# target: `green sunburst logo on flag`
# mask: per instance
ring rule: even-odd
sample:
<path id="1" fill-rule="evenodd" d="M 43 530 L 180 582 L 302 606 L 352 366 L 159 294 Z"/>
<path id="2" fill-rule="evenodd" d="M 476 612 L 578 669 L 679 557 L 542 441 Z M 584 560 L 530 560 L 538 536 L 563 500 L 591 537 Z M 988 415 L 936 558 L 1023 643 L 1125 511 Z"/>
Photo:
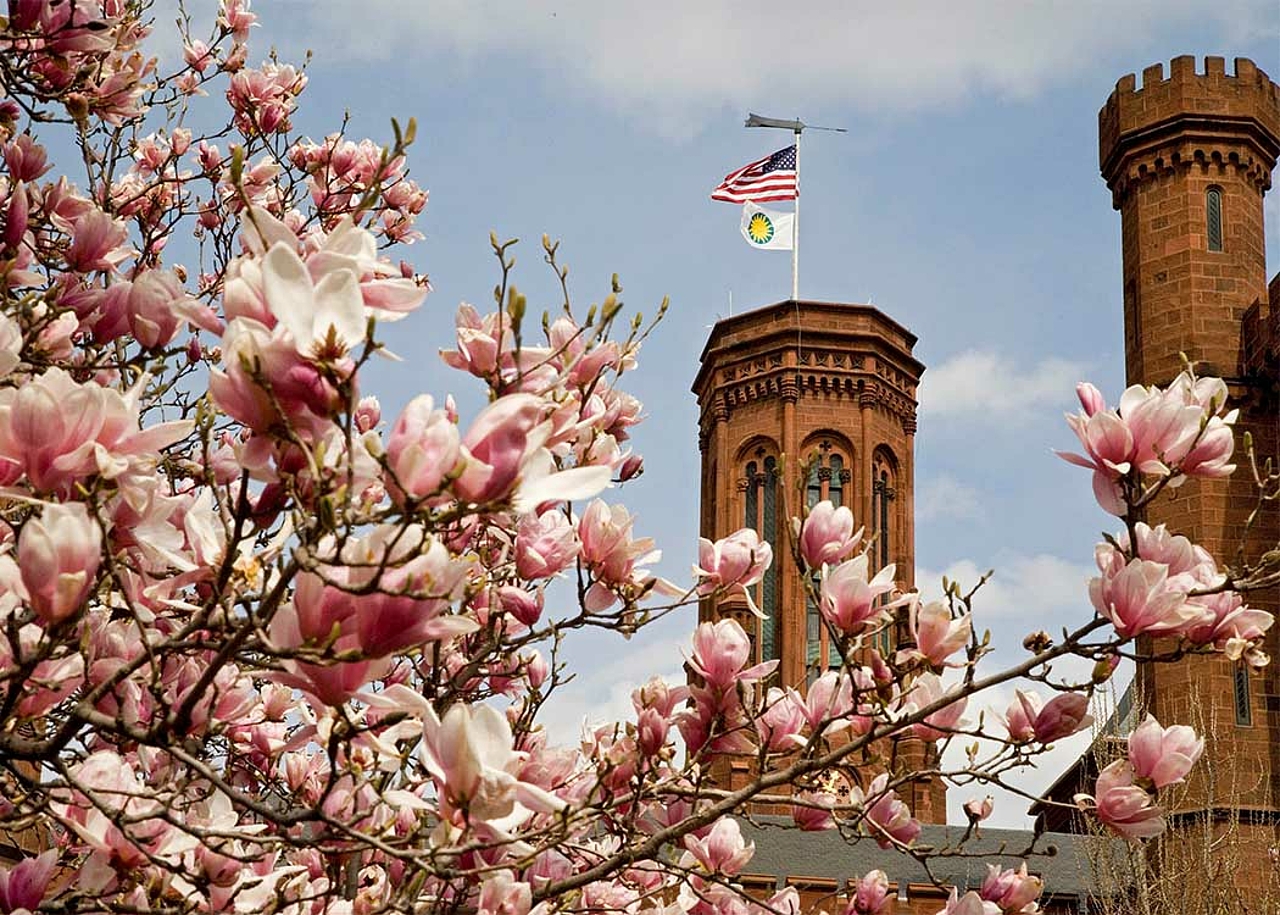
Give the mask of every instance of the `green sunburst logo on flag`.
<path id="1" fill-rule="evenodd" d="M 762 212 L 757 212 L 750 217 L 747 228 L 747 234 L 753 243 L 761 245 L 767 244 L 773 239 L 775 232 L 772 220 Z"/>

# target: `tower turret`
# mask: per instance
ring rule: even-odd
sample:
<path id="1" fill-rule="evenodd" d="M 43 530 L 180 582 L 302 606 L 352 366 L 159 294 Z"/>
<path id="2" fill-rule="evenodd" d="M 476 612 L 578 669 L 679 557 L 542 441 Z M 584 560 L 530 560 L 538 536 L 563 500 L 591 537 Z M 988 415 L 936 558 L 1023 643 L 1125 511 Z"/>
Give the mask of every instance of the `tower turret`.
<path id="1" fill-rule="evenodd" d="M 1226 75 L 1223 57 L 1206 57 L 1204 73 L 1197 73 L 1194 56 L 1173 58 L 1167 78 L 1162 63 L 1145 68 L 1140 89 L 1133 74 L 1122 77 L 1099 114 L 1100 168 L 1122 217 L 1126 362 L 1130 383 L 1165 383 L 1180 371 L 1180 352 L 1227 376 L 1240 376 L 1240 323 L 1251 303 L 1267 298 L 1262 201 L 1280 150 L 1280 89 L 1250 61 L 1237 58 L 1234 75 Z"/>
<path id="2" fill-rule="evenodd" d="M 703 602 L 701 619 L 733 614 L 753 636 L 757 660 L 779 659 L 779 683 L 800 688 L 839 661 L 793 560 L 789 517 L 800 515 L 800 499 L 811 505 L 824 499 L 852 508 L 856 521 L 873 541 L 872 569 L 895 563 L 899 588 L 914 585 L 914 439 L 916 428 L 916 390 L 924 367 L 912 354 L 915 336 L 870 305 L 784 301 L 719 321 L 711 331 L 693 387 L 700 407 L 699 442 L 702 458 L 701 535 L 713 540 L 750 526 L 773 545 L 775 564 L 753 596 L 766 618 L 758 622 L 731 601 Z M 945 821 L 945 798 L 940 781 L 921 785 L 910 800 L 916 816 L 925 821 Z M 918 767 L 927 749 L 916 739 L 898 747 L 903 763 Z M 889 652 L 891 638 L 880 647 Z"/>
<path id="3" fill-rule="evenodd" d="M 1260 456 L 1277 456 L 1277 417 L 1272 385 L 1253 371 L 1253 343 L 1244 327 L 1265 326 L 1268 307 L 1263 202 L 1280 149 L 1280 89 L 1249 60 L 1236 58 L 1232 76 L 1221 57 L 1208 57 L 1200 73 L 1192 56 L 1174 58 L 1167 78 L 1160 63 L 1143 70 L 1141 87 L 1132 74 L 1121 78 L 1099 115 L 1101 169 L 1122 220 L 1126 376 L 1131 384 L 1167 384 L 1181 369 L 1181 353 L 1194 362 L 1201 373 L 1226 377 L 1234 405 L 1242 409 L 1236 442 L 1248 430 Z M 1207 750 L 1186 791 L 1175 804 L 1166 854 L 1213 846 L 1216 862 L 1236 861 L 1238 885 L 1257 876 L 1279 838 L 1280 698 L 1274 666 L 1260 675 L 1220 656 L 1189 658 L 1172 665 L 1143 664 L 1138 679 L 1141 702 L 1164 723 L 1192 723 L 1206 734 Z M 1165 494 L 1146 510 L 1148 524 L 1166 522 L 1228 563 L 1235 563 L 1250 513 L 1257 507 L 1256 490 L 1245 465 L 1230 481 L 1197 481 Z M 1269 504 L 1249 534 L 1244 556 L 1254 559 L 1277 543 L 1280 521 L 1275 504 Z M 1275 594 L 1254 593 L 1249 602 L 1276 611 Z M 1268 651 L 1276 656 L 1275 630 Z"/>

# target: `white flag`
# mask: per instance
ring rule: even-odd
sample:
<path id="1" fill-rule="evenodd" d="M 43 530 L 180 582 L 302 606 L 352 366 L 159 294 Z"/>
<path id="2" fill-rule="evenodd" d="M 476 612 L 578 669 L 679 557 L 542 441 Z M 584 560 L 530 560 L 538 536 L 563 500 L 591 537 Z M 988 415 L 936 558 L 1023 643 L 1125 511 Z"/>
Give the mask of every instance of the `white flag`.
<path id="1" fill-rule="evenodd" d="M 751 247 L 774 250 L 791 250 L 793 245 L 793 228 L 794 214 L 775 211 L 762 208 L 751 202 L 746 202 L 742 207 L 741 231 L 744 238 Z"/>

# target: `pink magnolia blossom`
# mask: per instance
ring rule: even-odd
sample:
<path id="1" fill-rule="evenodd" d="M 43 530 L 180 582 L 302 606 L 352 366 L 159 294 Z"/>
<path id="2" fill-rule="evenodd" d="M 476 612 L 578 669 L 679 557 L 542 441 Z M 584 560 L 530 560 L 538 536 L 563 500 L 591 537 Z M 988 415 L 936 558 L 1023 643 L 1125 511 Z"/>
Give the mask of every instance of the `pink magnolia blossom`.
<path id="1" fill-rule="evenodd" d="M 821 732 L 836 733 L 852 724 L 849 717 L 854 710 L 853 693 L 853 681 L 845 671 L 829 670 L 810 684 L 804 695 L 803 711 L 807 723 L 815 737 Z"/>
<path id="2" fill-rule="evenodd" d="M 686 686 L 672 686 L 661 678 L 656 676 L 632 692 L 632 703 L 637 711 L 649 708 L 656 710 L 662 717 L 669 718 L 688 698 L 690 689 Z"/>
<path id="3" fill-rule="evenodd" d="M 964 725 L 963 716 L 967 703 L 967 698 L 961 697 L 929 715 L 912 726 L 914 734 L 922 739 L 931 741 L 945 738 L 952 732 Z M 951 694 L 955 690 L 945 691 L 939 677 L 932 673 L 928 672 L 918 676 L 912 684 L 903 710 L 906 715 L 914 714 Z"/>
<path id="4" fill-rule="evenodd" d="M 21 133 L 3 146 L 3 156 L 11 180 L 18 182 L 32 182 L 46 174 L 54 165 L 47 160 L 47 150 L 31 134 Z"/>
<path id="5" fill-rule="evenodd" d="M 736 876 L 754 855 L 755 845 L 743 839 L 738 822 L 731 817 L 725 816 L 716 821 L 708 833 L 703 838 L 693 834 L 684 836 L 684 845 L 697 863 L 707 872 L 731 877 Z"/>
<path id="6" fill-rule="evenodd" d="M 864 810 L 866 829 L 882 848 L 889 848 L 898 845 L 910 845 L 922 830 L 921 823 L 912 817 L 910 809 L 888 785 L 888 774 L 882 774 L 873 779 L 865 792 L 857 786 L 851 789 L 851 803 Z"/>
<path id="7" fill-rule="evenodd" d="M 693 635 L 693 654 L 689 662 L 693 670 L 713 689 L 721 691 L 728 690 L 737 682 L 760 678 L 773 670 L 777 665 L 777 661 L 770 661 L 744 669 L 750 657 L 751 644 L 739 623 L 732 619 L 724 619 L 714 622 L 702 622 Z"/>
<path id="8" fill-rule="evenodd" d="M 959 895 L 959 891 L 953 887 L 944 908 L 938 911 L 935 915 L 1001 915 L 1001 910 L 995 903 L 984 899 L 975 891 L 967 891 L 963 896 Z"/>
<path id="9" fill-rule="evenodd" d="M 198 73 L 204 73 L 210 64 L 214 62 L 214 57 L 206 43 L 198 39 L 192 39 L 188 44 L 184 45 L 183 52 L 184 61 Z"/>
<path id="10" fill-rule="evenodd" d="M 692 571 L 701 578 L 698 588 L 699 594 L 708 595 L 727 588 L 730 593 L 745 593 L 749 604 L 753 603 L 748 588 L 760 581 L 773 559 L 771 547 L 752 528 L 742 528 L 727 537 L 713 542 L 705 538 L 699 538 L 699 563 Z"/>
<path id="11" fill-rule="evenodd" d="M 21 910 L 38 911 L 54 872 L 58 857 L 57 849 L 50 849 L 35 857 L 25 858 L 7 870 L 0 871 L 0 909 L 7 913 L 17 912 Z"/>
<path id="12" fill-rule="evenodd" d="M 5 248 L 12 254 L 16 254 L 24 244 L 28 232 L 29 202 L 25 184 L 19 181 L 9 192 L 9 199 L 2 239 Z"/>
<path id="13" fill-rule="evenodd" d="M 1015 693 L 1015 698 L 1004 714 L 1003 719 L 1011 741 L 1021 743 L 1034 739 L 1045 744 L 1064 738 L 1080 731 L 1092 724 L 1093 718 L 1088 714 L 1089 700 L 1088 694 L 1072 692 L 1060 693 L 1046 704 L 1036 692 L 1018 689 Z"/>
<path id="14" fill-rule="evenodd" d="M 988 865 L 988 873 L 979 890 L 979 894 L 983 900 L 995 903 L 999 911 L 1005 915 L 1031 915 L 1040 911 L 1036 901 L 1043 891 L 1044 885 L 1042 878 L 1027 874 L 1027 867 L 1025 862 L 1016 870 L 1009 868 L 1002 869 L 999 865 Z"/>
<path id="15" fill-rule="evenodd" d="M 357 274 L 345 264 L 338 264 L 315 280 L 307 266 L 287 242 L 275 242 L 262 259 L 262 285 L 265 302 L 272 315 L 288 330 L 299 354 L 305 359 L 321 362 L 339 360 L 356 350 L 365 340 L 367 323 Z"/>
<path id="16" fill-rule="evenodd" d="M 788 751 L 803 746 L 807 742 L 802 733 L 806 721 L 804 700 L 794 688 L 781 689 L 771 686 L 766 695 L 766 710 L 756 718 L 755 725 L 763 747 L 776 752 Z"/>
<path id="17" fill-rule="evenodd" d="M 1179 471 L 1191 478 L 1220 479 L 1228 477 L 1234 472 L 1236 465 L 1230 461 L 1234 451 L 1234 432 L 1226 420 L 1216 416 L 1210 418 L 1198 441 L 1182 456 L 1177 465 Z"/>
<path id="18" fill-rule="evenodd" d="M 1204 750 L 1204 742 L 1190 726 L 1176 725 L 1164 728 L 1149 714 L 1143 721 L 1133 732 L 1128 739 L 1128 754 L 1135 778 L 1147 780 L 1157 789 L 1182 782 Z"/>
<path id="19" fill-rule="evenodd" d="M 856 635 L 887 618 L 887 609 L 879 603 L 879 598 L 894 589 L 895 566 L 889 563 L 868 581 L 869 560 L 866 553 L 823 571 L 820 592 L 820 609 L 823 617 L 841 632 L 850 635 Z"/>
<path id="20" fill-rule="evenodd" d="M 580 548 L 577 532 L 569 518 L 563 511 L 551 509 L 538 515 L 530 514 L 523 517 L 517 529 L 515 556 L 517 574 L 528 581 L 553 577 L 567 568 L 577 558 Z"/>
<path id="21" fill-rule="evenodd" d="M 1032 725 L 1036 739 L 1042 743 L 1047 744 L 1079 732 L 1093 723 L 1093 717 L 1088 714 L 1089 698 L 1086 694 L 1074 692 L 1063 692 L 1051 699 L 1040 711 Z"/>
<path id="22" fill-rule="evenodd" d="M 1096 386 L 1088 382 L 1079 382 L 1076 388 L 1077 397 L 1081 404 L 1084 416 L 1088 418 L 1106 409 L 1105 397 Z"/>
<path id="23" fill-rule="evenodd" d="M 358 693 L 370 683 L 387 675 L 391 669 L 390 659 L 384 657 L 336 662 L 315 662 L 290 659 L 281 663 L 282 671 L 273 675 L 274 682 L 303 691 L 321 705 L 335 707 L 342 705 Z M 288 647 L 291 641 L 301 641 L 296 638 L 289 638 L 290 631 L 287 621 L 272 627 L 272 637 L 278 647 Z"/>
<path id="24" fill-rule="evenodd" d="M 1136 538 L 1133 546 L 1135 557 L 1167 565 L 1170 577 L 1187 576 L 1193 581 L 1208 584 L 1218 581 L 1220 577 L 1215 561 L 1205 549 L 1191 542 L 1186 536 L 1173 534 L 1164 523 L 1153 528 L 1143 522 L 1138 522 L 1134 527 Z M 1130 548 L 1128 532 L 1124 531 L 1116 540 L 1122 548 Z"/>
<path id="25" fill-rule="evenodd" d="M 72 237 L 71 243 L 62 253 L 69 268 L 81 273 L 104 272 L 113 272 L 134 252 L 127 245 L 127 229 L 125 225 L 97 208 L 92 208 L 82 215 L 69 227 Z"/>
<path id="26" fill-rule="evenodd" d="M 602 500 L 594 500 L 583 513 L 578 525 L 581 558 L 595 579 L 586 596 L 586 609 L 595 613 L 606 609 L 621 596 L 628 599 L 653 589 L 670 596 L 680 596 L 683 592 L 661 579 L 657 579 L 641 566 L 659 560 L 662 552 L 655 550 L 652 538 L 632 538 L 633 518 L 623 505 L 608 506 Z"/>
<path id="27" fill-rule="evenodd" d="M 666 744 L 671 722 L 657 710 L 652 708 L 641 708 L 637 714 L 636 726 L 637 732 L 637 742 L 642 753 L 649 757 L 653 757 L 660 753 Z"/>
<path id="28" fill-rule="evenodd" d="M 975 797 L 970 799 L 964 803 L 963 808 L 969 821 L 974 824 L 986 820 L 994 810 L 994 799 L 990 794 L 980 799 Z"/>
<path id="29" fill-rule="evenodd" d="M 1121 837 L 1132 840 L 1153 837 L 1163 832 L 1166 826 L 1162 810 L 1147 791 L 1135 785 L 1133 768 L 1128 760 L 1116 760 L 1103 769 L 1097 779 L 1094 795 L 1077 794 L 1074 800 L 1079 808 L 1086 811 L 1092 810 L 1102 823 Z"/>
<path id="30" fill-rule="evenodd" d="M 1084 447 L 1085 455 L 1063 452 L 1057 452 L 1064 460 L 1095 471 L 1093 478 L 1095 495 L 1102 507 L 1113 514 L 1122 515 L 1125 507 L 1120 499 L 1116 481 L 1131 470 L 1136 451 L 1133 433 L 1117 413 L 1105 409 L 1100 393 L 1092 385 L 1082 384 L 1077 390 L 1085 412 L 1074 416 L 1068 415 L 1067 422 Z"/>
<path id="31" fill-rule="evenodd" d="M 1084 412 L 1066 419 L 1084 447 L 1086 455 L 1058 452 L 1067 461 L 1094 470 L 1094 492 L 1102 508 L 1118 516 L 1126 513 L 1118 480 L 1135 470 L 1144 474 L 1171 474 L 1192 477 L 1220 478 L 1231 473 L 1235 466 L 1228 462 L 1235 446 L 1231 425 L 1236 421 L 1235 411 L 1224 412 L 1226 389 L 1221 379 L 1194 379 L 1184 372 L 1166 389 L 1136 385 L 1126 389 L 1116 410 L 1108 410 L 1098 390 L 1084 383 L 1077 390 Z"/>
<path id="32" fill-rule="evenodd" d="M 18 543 L 19 567 L 29 602 L 36 615 L 47 624 L 56 624 L 79 612 L 94 585 L 101 554 L 102 531 L 82 503 L 53 503 L 44 506 L 41 517 L 29 519 L 24 525 Z"/>
<path id="33" fill-rule="evenodd" d="M 1145 473 L 1163 473 L 1184 454 L 1198 432 L 1205 411 L 1198 403 L 1188 403 L 1175 384 L 1165 391 L 1155 387 L 1131 386 L 1121 396 L 1118 412 L 1133 435 L 1134 443 L 1134 459 L 1138 469 Z"/>
<path id="34" fill-rule="evenodd" d="M 822 500 L 811 509 L 800 530 L 799 541 L 801 555 L 808 568 L 818 569 L 825 565 L 833 565 L 845 559 L 856 549 L 862 538 L 862 528 L 854 532 L 854 518 L 851 510 L 846 506 L 835 507 L 830 500 Z"/>
<path id="35" fill-rule="evenodd" d="M 1206 611 L 1200 620 L 1188 626 L 1183 633 L 1190 642 L 1200 645 L 1211 645 L 1233 661 L 1244 659 L 1256 667 L 1255 660 L 1265 660 L 1265 656 L 1256 647 L 1274 624 L 1274 615 L 1267 611 L 1247 606 L 1239 593 L 1231 591 L 1189 597 L 1190 602 Z"/>
<path id="36" fill-rule="evenodd" d="M 118 281 L 105 291 L 98 313 L 90 315 L 96 340 L 109 341 L 128 331 L 144 348 L 155 350 L 171 344 L 182 324 L 190 321 L 208 331 L 220 333 L 223 328 L 211 311 L 188 296 L 171 271 L 150 270 L 133 281 Z"/>
<path id="37" fill-rule="evenodd" d="M 1121 552 L 1105 542 L 1096 548 L 1095 555 L 1102 576 L 1090 580 L 1089 591 L 1091 600 L 1098 613 L 1111 621 L 1119 635 L 1128 638 L 1144 634 L 1156 635 L 1177 632 L 1200 620 L 1204 615 L 1203 609 L 1189 602 L 1185 588 L 1179 586 L 1178 580 L 1170 581 L 1168 566 L 1161 563 L 1140 559 L 1126 560 Z"/>
<path id="38" fill-rule="evenodd" d="M 801 791 L 796 794 L 795 802 L 792 807 L 792 818 L 796 825 L 803 831 L 823 831 L 835 828 L 837 824 L 831 811 L 840 801 L 835 795 L 825 791 Z"/>
<path id="39" fill-rule="evenodd" d="M 528 883 L 514 880 L 512 872 L 504 870 L 488 875 L 482 884 L 476 910 L 478 915 L 528 915 L 532 905 L 532 886 Z"/>
<path id="40" fill-rule="evenodd" d="M 531 592 L 513 585 L 503 585 L 497 591 L 500 607 L 525 626 L 534 626 L 541 617 L 544 607 L 544 598 L 541 589 Z"/>
<path id="41" fill-rule="evenodd" d="M 237 43 L 242 43 L 248 39 L 249 30 L 257 25 L 257 18 L 256 14 L 249 12 L 250 0 L 220 0 L 218 19 L 218 24 L 232 32 Z"/>
<path id="42" fill-rule="evenodd" d="M 381 422 L 381 406 L 378 398 L 372 395 L 367 395 L 360 398 L 354 413 L 355 427 L 362 433 L 375 430 Z"/>
<path id="43" fill-rule="evenodd" d="M 160 851 L 170 829 L 162 816 L 163 802 L 156 792 L 148 790 L 136 766 L 114 750 L 104 749 L 93 752 L 70 770 L 77 790 L 63 793 L 51 806 L 73 833 L 72 844 L 89 852 L 89 859 L 81 866 L 80 885 L 105 885 L 112 866 L 143 867 L 149 863 L 148 853 L 154 855 Z M 140 825 L 124 830 L 118 822 L 123 816 Z"/>
<path id="44" fill-rule="evenodd" d="M 447 612 L 462 593 L 472 564 L 455 558 L 441 542 L 415 526 L 403 531 L 386 525 L 346 545 L 341 557 L 348 568 L 322 568 L 321 574 L 301 573 L 291 606 L 297 634 L 305 642 L 322 644 L 334 638 L 341 649 L 355 648 L 372 657 L 385 656 L 425 642 L 445 640 L 477 629 L 476 622 Z M 278 618 L 290 620 L 288 609 Z"/>
<path id="45" fill-rule="evenodd" d="M 868 872 L 858 881 L 856 891 L 846 907 L 842 915 L 882 915 L 889 901 L 889 883 L 887 875 L 884 871 L 877 869 Z"/>
<path id="46" fill-rule="evenodd" d="M 284 132 L 290 129 L 290 116 L 296 107 L 296 98 L 305 88 L 307 77 L 290 66 L 266 62 L 259 68 L 242 70 L 232 75 L 226 96 L 236 114 L 236 126 L 247 136 Z"/>
<path id="47" fill-rule="evenodd" d="M 911 632 L 916 647 L 901 653 L 904 658 L 919 658 L 935 669 L 940 669 L 947 663 L 946 659 L 969 644 L 972 633 L 972 621 L 970 615 L 964 613 L 958 618 L 953 618 L 950 609 L 945 603 L 938 601 L 923 603 L 916 598 L 911 604 L 909 619 Z"/>
<path id="48" fill-rule="evenodd" d="M 330 425 L 329 420 L 344 407 L 343 399 L 329 376 L 298 354 L 292 340 L 282 328 L 272 330 L 252 319 L 236 318 L 229 322 L 223 337 L 223 369 L 210 370 L 209 389 L 215 403 L 227 413 L 254 431 L 264 433 L 289 427 L 309 439 L 320 438 Z"/>
<path id="49" fill-rule="evenodd" d="M 559 317 L 548 329 L 548 343 L 560 366 L 567 372 L 571 384 L 579 386 L 594 385 L 604 372 L 621 368 L 628 369 L 634 367 L 636 361 L 631 354 L 623 354 L 621 346 L 615 340 L 591 344 L 591 332 L 567 317 Z"/>
<path id="50" fill-rule="evenodd" d="M 531 812 L 551 812 L 564 808 L 565 802 L 536 785 L 520 780 L 518 775 L 526 754 L 513 749 L 513 736 L 506 718 L 490 706 L 455 704 L 440 719 L 431 706 L 418 697 L 409 696 L 403 688 L 396 687 L 396 696 L 403 696 L 423 721 L 422 760 L 442 793 L 442 812 L 447 816 L 464 811 L 472 818 L 490 821 L 521 820 Z"/>
<path id="51" fill-rule="evenodd" d="M 1036 692 L 1016 689 L 1014 699 L 1001 717 L 1011 742 L 1020 743 L 1032 740 L 1034 736 L 1034 723 L 1043 705 L 1043 700 Z"/>
<path id="52" fill-rule="evenodd" d="M 518 496 L 517 505 L 527 510 L 547 501 L 570 500 L 591 497 L 609 485 L 612 473 L 609 467 L 580 467 L 554 472 L 550 453 L 544 448 L 552 428 L 546 420 L 547 405 L 534 395 L 516 393 L 500 397 L 480 413 L 462 439 L 463 469 L 454 484 L 454 491 L 466 501 L 484 503 Z"/>
<path id="53" fill-rule="evenodd" d="M 550 354 L 549 349 L 534 347 L 522 347 L 517 359 L 510 319 L 503 311 L 492 312 L 482 317 L 473 306 L 465 303 L 458 309 L 456 316 L 456 350 L 441 350 L 441 357 L 447 365 L 481 378 L 510 377 L 519 369 L 536 375 L 539 366 L 544 364 Z M 545 365 L 544 378 L 548 370 L 554 375 L 554 368 Z"/>
<path id="54" fill-rule="evenodd" d="M 433 399 L 428 395 L 419 395 L 409 403 L 396 421 L 386 441 L 387 462 L 391 474 L 387 482 L 390 490 L 416 500 L 435 494 L 441 490 L 461 459 L 460 437 L 456 425 L 451 422 L 443 410 L 435 409 Z"/>
<path id="55" fill-rule="evenodd" d="M 4 315 L 0 315 L 0 379 L 10 376 L 21 363 L 23 341 L 21 328 L 14 320 Z"/>

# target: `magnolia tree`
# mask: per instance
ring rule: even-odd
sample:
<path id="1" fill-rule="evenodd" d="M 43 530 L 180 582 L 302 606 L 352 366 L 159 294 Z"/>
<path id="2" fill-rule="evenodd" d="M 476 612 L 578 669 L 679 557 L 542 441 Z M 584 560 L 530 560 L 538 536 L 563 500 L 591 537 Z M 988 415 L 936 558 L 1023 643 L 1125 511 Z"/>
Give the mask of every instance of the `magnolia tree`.
<path id="1" fill-rule="evenodd" d="M 247 40 L 255 20 L 246 0 L 225 0 L 206 34 L 182 18 L 183 61 L 163 76 L 145 50 L 147 5 L 121 0 L 11 0 L 0 34 L 2 169 L 0 188 L 0 824 L 27 857 L 0 874 L 0 912 L 461 912 L 506 915 L 582 910 L 740 915 L 798 910 L 794 889 L 753 901 L 736 882 L 754 853 L 733 816 L 754 799 L 789 805 L 800 829 L 837 829 L 922 858 L 965 850 L 923 846 L 903 786 L 942 777 L 970 792 L 974 822 L 991 812 L 982 795 L 1055 742 L 1087 726 L 1090 695 L 1142 636 L 1161 636 L 1163 656 L 1216 651 L 1257 664 L 1270 615 L 1246 607 L 1232 576 L 1181 535 L 1137 523 L 1138 510 L 1168 485 L 1232 472 L 1233 438 L 1223 382 L 1184 375 L 1166 389 L 1130 388 L 1114 410 L 1087 384 L 1075 428 L 1100 502 L 1123 520 L 1123 532 L 1099 546 L 1093 618 L 1059 637 L 1031 635 L 1021 664 L 987 671 L 988 640 L 973 623 L 971 592 L 934 604 L 894 592 L 892 567 L 873 575 L 851 512 L 823 502 L 795 520 L 794 556 L 774 557 L 752 530 L 702 544 L 688 586 L 661 581 L 649 568 L 657 553 L 608 490 L 636 475 L 641 460 L 625 444 L 642 407 L 619 386 L 651 325 L 624 319 L 615 293 L 584 314 L 566 303 L 538 326 L 508 281 L 508 248 L 495 244 L 504 276 L 491 311 L 462 306 L 447 363 L 488 389 L 488 406 L 463 418 L 449 397 L 418 396 L 391 421 L 358 383 L 387 326 L 417 309 L 429 287 L 393 250 L 411 241 L 426 195 L 405 172 L 412 125 L 387 147 L 335 133 L 317 141 L 296 136 L 289 124 L 307 77 L 276 59 L 253 65 Z M 540 711 L 567 674 L 556 650 L 583 626 L 629 632 L 673 606 L 745 595 L 772 560 L 798 564 L 844 662 L 802 691 L 780 687 L 736 620 L 702 623 L 692 637 L 689 684 L 652 680 L 634 693 L 634 716 L 557 748 L 539 725 Z M 1137 841 L 1162 830 L 1161 791 L 1185 778 L 1202 747 L 1191 730 L 1147 720 L 1079 805 L 1116 833 Z M 1023 870 L 994 869 L 980 889 L 952 898 L 946 913 L 1036 912 L 1041 882 Z M 901 740 L 973 743 L 960 766 L 905 770 L 891 747 Z M 884 912 L 888 879 L 880 872 L 850 875 L 846 914 Z M 977 693 L 1019 677 L 1031 681 L 1009 708 L 981 715 Z M 754 759 L 748 785 L 733 789 L 710 774 L 730 754 Z M 887 656 L 873 636 L 890 625 L 911 636 Z M 1072 679 L 1060 662 L 1073 655 L 1094 663 L 1093 676 Z M 75 148 L 60 169 L 50 155 Z"/>

